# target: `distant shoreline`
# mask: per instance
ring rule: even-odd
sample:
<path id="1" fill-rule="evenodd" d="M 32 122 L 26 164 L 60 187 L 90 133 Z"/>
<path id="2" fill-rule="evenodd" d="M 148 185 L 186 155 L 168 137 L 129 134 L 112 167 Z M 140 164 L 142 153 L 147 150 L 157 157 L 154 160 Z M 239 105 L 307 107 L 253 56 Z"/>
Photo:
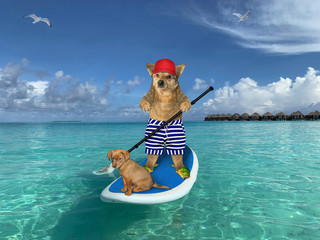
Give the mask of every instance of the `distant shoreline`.
<path id="1" fill-rule="evenodd" d="M 70 121 L 66 121 L 60 120 L 62 121 L 50 121 L 53 123 L 76 123 L 77 122 L 82 123 L 83 121 L 76 120 Z"/>

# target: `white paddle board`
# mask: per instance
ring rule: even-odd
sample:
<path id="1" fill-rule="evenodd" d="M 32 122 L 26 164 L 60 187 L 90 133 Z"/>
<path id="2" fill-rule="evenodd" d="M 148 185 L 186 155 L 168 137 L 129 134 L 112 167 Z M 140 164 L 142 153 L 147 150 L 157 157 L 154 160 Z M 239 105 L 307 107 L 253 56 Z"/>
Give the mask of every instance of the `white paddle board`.
<path id="1" fill-rule="evenodd" d="M 190 178 L 184 180 L 176 173 L 175 168 L 171 165 L 173 164 L 171 156 L 166 154 L 165 150 L 162 156 L 161 154 L 157 161 L 158 166 L 154 168 L 154 170 L 151 174 L 155 183 L 171 187 L 171 190 L 154 188 L 154 187 L 147 191 L 135 193 L 134 192 L 129 197 L 119 190 L 123 187 L 123 179 L 120 177 L 114 181 L 103 190 L 100 197 L 102 201 L 110 203 L 119 203 L 142 204 L 158 204 L 173 201 L 183 197 L 189 193 L 196 180 L 199 166 L 197 157 L 194 151 L 186 145 L 183 160 L 184 165 L 190 170 Z M 143 165 L 147 162 L 147 158 L 139 164 Z"/>

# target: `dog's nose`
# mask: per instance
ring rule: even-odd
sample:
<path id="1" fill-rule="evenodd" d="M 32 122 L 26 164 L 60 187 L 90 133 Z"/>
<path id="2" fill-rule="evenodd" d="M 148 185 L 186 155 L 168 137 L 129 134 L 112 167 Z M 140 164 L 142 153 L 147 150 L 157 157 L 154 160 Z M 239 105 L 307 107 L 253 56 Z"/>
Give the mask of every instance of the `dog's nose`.
<path id="1" fill-rule="evenodd" d="M 159 88 L 163 88 L 164 86 L 164 81 L 163 80 L 159 80 L 158 82 L 158 86 Z"/>
<path id="2" fill-rule="evenodd" d="M 115 168 L 118 166 L 116 164 L 112 164 L 112 167 Z"/>

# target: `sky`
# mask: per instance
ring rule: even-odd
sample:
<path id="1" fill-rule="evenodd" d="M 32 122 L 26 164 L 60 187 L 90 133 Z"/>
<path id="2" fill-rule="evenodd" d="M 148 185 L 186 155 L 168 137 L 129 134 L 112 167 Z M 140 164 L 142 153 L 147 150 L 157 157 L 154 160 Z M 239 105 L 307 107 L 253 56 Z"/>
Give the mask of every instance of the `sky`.
<path id="1" fill-rule="evenodd" d="M 140 110 L 139 103 L 150 87 L 151 79 L 146 67 L 146 63 L 155 63 L 158 59 L 169 58 L 177 65 L 186 64 L 185 69 L 179 80 L 182 91 L 192 100 L 212 85 L 215 89 L 194 105 L 189 112 L 183 114 L 185 120 L 203 120 L 207 114 L 264 113 L 269 111 L 274 114 L 283 111 L 289 114 L 298 110 L 306 114 L 315 110 L 320 110 L 320 37 L 320 2 L 316 0 L 309 0 L 307 4 L 300 0 L 265 1 L 251 0 L 203 0 L 199 1 L 179 0 L 173 1 L 133 0 L 94 0 L 90 1 L 78 0 L 0 0 L 0 122 L 34 121 L 147 121 L 148 113 Z M 32 18 L 23 18 L 31 13 L 48 18 L 52 24 L 51 29 L 44 21 L 32 25 Z M 232 13 L 244 13 L 251 9 L 247 20 L 240 22 Z"/>

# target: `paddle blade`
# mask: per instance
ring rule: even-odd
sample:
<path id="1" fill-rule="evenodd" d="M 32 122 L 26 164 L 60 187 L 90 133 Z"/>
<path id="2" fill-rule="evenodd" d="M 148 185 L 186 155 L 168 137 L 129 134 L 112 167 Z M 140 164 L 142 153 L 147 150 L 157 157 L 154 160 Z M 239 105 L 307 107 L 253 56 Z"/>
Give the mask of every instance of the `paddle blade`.
<path id="1" fill-rule="evenodd" d="M 113 172 L 115 168 L 112 167 L 112 164 L 109 165 L 97 171 L 93 171 L 93 174 L 97 175 L 101 175 L 108 174 Z"/>

